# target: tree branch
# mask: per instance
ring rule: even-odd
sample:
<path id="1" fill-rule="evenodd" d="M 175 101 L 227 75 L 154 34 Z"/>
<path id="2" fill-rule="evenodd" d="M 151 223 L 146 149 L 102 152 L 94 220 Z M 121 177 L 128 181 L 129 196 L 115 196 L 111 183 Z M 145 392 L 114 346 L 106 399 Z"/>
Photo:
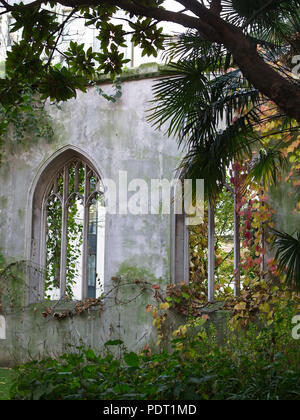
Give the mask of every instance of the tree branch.
<path id="1" fill-rule="evenodd" d="M 21 4 L 15 4 L 11 5 L 5 1 L 4 0 L 0 0 L 0 4 L 1 2 L 3 5 L 7 10 L 8 11 L 14 11 L 18 10 L 20 11 L 25 9 L 35 7 L 40 6 L 45 2 L 42 0 L 38 0 L 31 2 L 33 3 Z"/>
<path id="2" fill-rule="evenodd" d="M 179 24 L 186 27 L 196 29 L 205 36 L 205 37 L 213 42 L 221 42 L 221 40 L 213 27 L 205 22 L 206 21 L 198 17 L 200 12 L 204 16 L 206 16 L 207 8 L 203 6 L 196 0 L 175 0 L 184 6 L 186 10 L 192 11 L 197 17 L 190 16 L 182 12 L 177 12 L 155 7 L 149 7 L 134 5 L 127 0 L 107 0 L 109 4 L 112 4 L 130 12 L 136 15 L 138 15 L 156 18 L 160 21 L 167 21 Z"/>
<path id="3" fill-rule="evenodd" d="M 211 0 L 210 6 L 210 10 L 217 15 L 220 16 L 222 11 L 222 7 L 221 0 Z"/>
<path id="4" fill-rule="evenodd" d="M 56 40 L 55 45 L 54 45 L 48 60 L 45 66 L 45 68 L 49 67 L 49 66 L 51 63 L 54 53 L 57 49 L 58 44 L 59 40 L 63 34 L 64 29 L 66 24 L 77 11 L 77 8 L 74 8 L 69 14 L 66 18 L 56 30 L 56 31 L 50 34 L 48 38 L 49 39 L 53 34 L 58 32 L 58 34 Z"/>
<path id="5" fill-rule="evenodd" d="M 129 0 L 63 0 L 56 3 L 69 7 L 82 7 L 115 6 L 126 11 L 135 16 L 144 16 L 161 21 L 172 22 L 180 25 L 186 28 L 196 29 L 209 41 L 224 45 L 226 49 L 232 53 L 234 61 L 251 84 L 263 94 L 277 104 L 285 113 L 299 121 L 300 121 L 300 90 L 298 82 L 289 80 L 265 62 L 256 49 L 256 48 L 243 32 L 243 29 L 225 21 L 217 14 L 212 10 L 219 5 L 220 0 L 211 0 L 211 10 L 198 0 L 175 0 L 179 3 L 186 9 L 192 12 L 195 16 L 189 15 L 183 12 L 176 12 L 159 7 L 148 6 Z M 0 3 L 10 10 L 22 10 L 22 8 L 38 6 L 45 2 L 40 0 L 34 1 L 26 5 L 17 5 L 11 6 L 5 0 L 0 0 Z M 257 12 L 256 17 L 270 6 L 272 2 L 268 0 L 263 7 Z"/>

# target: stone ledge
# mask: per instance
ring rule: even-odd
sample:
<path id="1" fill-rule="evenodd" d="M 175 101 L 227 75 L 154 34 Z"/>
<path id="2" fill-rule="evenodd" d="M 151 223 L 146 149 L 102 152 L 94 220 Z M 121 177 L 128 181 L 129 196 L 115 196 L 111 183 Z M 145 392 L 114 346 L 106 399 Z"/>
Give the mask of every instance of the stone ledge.
<path id="1" fill-rule="evenodd" d="M 157 77 L 163 76 L 163 72 L 171 68 L 167 65 L 164 65 L 154 62 L 152 63 L 148 63 L 142 64 L 138 67 L 129 68 L 124 71 L 119 77 L 121 81 L 139 80 Z M 109 75 L 104 74 L 97 80 L 97 85 L 106 84 L 111 84 L 112 81 Z"/>
<path id="2" fill-rule="evenodd" d="M 137 67 L 127 68 L 123 72 L 119 77 L 121 81 L 126 81 L 146 79 L 151 78 L 158 77 L 162 76 L 164 71 L 170 69 L 169 65 L 159 64 L 155 62 L 145 63 Z M 97 85 L 106 84 L 110 84 L 113 82 L 108 74 L 102 74 L 96 82 Z M 5 77 L 5 62 L 0 62 L 0 78 Z"/>

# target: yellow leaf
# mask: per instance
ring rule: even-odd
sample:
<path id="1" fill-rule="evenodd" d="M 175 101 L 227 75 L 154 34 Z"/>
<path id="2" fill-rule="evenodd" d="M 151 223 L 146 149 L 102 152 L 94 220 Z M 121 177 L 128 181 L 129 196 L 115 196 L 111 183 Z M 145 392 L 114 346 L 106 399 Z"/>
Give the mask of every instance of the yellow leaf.
<path id="1" fill-rule="evenodd" d="M 168 302 L 165 302 L 160 304 L 160 309 L 164 310 L 168 310 L 170 306 Z"/>
<path id="2" fill-rule="evenodd" d="M 265 304 L 260 305 L 260 311 L 266 313 L 268 313 L 270 311 L 270 307 L 268 303 L 263 303 Z"/>
<path id="3" fill-rule="evenodd" d="M 244 302 L 240 302 L 239 304 L 235 305 L 234 309 L 237 310 L 242 310 L 246 309 L 246 303 Z"/>

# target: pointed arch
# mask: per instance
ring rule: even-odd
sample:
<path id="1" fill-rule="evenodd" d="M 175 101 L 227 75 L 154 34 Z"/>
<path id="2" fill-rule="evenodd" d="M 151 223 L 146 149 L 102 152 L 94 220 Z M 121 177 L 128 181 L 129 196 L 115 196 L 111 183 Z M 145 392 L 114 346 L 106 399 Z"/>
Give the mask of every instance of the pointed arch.
<path id="1" fill-rule="evenodd" d="M 57 298 L 63 298 L 68 292 L 72 298 L 68 281 L 74 282 L 74 276 L 77 271 L 81 284 L 79 293 L 77 289 L 77 298 L 96 297 L 98 239 L 99 211 L 101 202 L 101 228 L 105 230 L 104 192 L 104 187 L 98 170 L 92 160 L 78 149 L 71 146 L 66 146 L 57 152 L 47 160 L 40 170 L 34 181 L 32 191 L 32 197 L 30 241 L 30 261 L 36 266 L 43 270 L 44 276 L 29 276 L 30 302 L 44 300 L 45 290 L 51 284 L 50 290 L 55 289 L 58 294 Z M 77 259 L 70 262 L 70 256 L 76 247 Z M 102 258 L 102 271 L 104 271 L 104 258 Z M 103 243 L 100 251 L 104 253 Z M 104 234 L 100 236 L 104 242 Z"/>

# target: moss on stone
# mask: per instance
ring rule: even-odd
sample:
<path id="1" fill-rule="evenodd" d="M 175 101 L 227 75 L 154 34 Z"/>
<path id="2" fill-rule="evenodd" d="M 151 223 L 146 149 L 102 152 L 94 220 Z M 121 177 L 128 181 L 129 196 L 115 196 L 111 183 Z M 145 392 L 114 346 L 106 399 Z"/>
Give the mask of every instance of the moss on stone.
<path id="1" fill-rule="evenodd" d="M 126 69 L 120 76 L 120 81 L 126 81 L 144 79 L 158 77 L 163 76 L 164 71 L 168 70 L 170 67 L 166 65 L 162 65 L 154 62 L 152 63 L 146 63 L 142 64 L 138 67 L 130 68 Z M 108 84 L 112 83 L 112 79 L 108 75 L 102 74 L 98 80 L 97 84 Z"/>

